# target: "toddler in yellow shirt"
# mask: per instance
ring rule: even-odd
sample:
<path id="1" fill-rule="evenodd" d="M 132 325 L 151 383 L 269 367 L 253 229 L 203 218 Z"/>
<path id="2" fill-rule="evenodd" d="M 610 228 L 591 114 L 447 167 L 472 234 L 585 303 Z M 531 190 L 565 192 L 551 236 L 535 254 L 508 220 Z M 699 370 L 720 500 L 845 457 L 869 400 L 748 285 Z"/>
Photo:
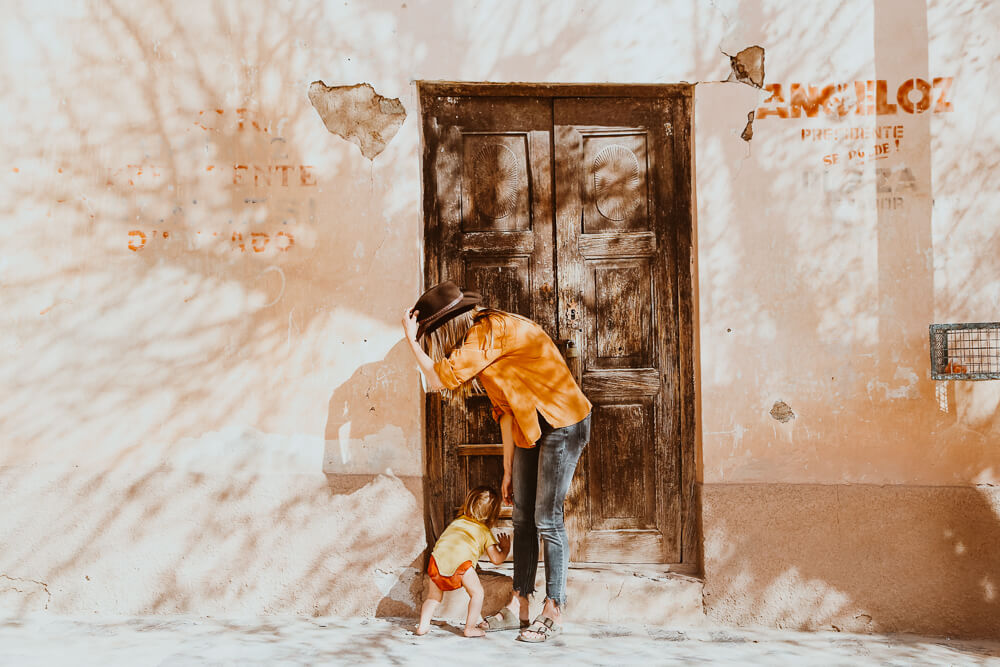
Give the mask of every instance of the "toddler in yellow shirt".
<path id="1" fill-rule="evenodd" d="M 501 496 L 495 488 L 480 485 L 468 493 L 461 509 L 460 516 L 451 522 L 436 542 L 429 561 L 427 590 L 416 635 L 423 635 L 429 630 L 434 611 L 443 597 L 443 592 L 464 587 L 470 598 L 464 632 L 465 637 L 477 637 L 485 635 L 481 614 L 484 595 L 484 590 L 475 569 L 476 563 L 485 552 L 491 562 L 498 565 L 504 562 L 510 550 L 511 543 L 509 534 L 501 533 L 497 540 L 490 531 L 500 514 Z"/>

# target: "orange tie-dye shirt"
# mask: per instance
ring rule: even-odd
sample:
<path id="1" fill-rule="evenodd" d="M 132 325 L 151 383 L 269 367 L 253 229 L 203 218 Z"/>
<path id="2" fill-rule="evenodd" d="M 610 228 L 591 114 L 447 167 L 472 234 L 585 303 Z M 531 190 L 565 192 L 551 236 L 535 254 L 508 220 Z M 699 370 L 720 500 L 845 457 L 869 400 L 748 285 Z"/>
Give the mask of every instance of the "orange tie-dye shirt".
<path id="1" fill-rule="evenodd" d="M 538 412 L 555 428 L 569 426 L 583 420 L 593 407 L 578 386 L 557 347 L 541 327 L 532 321 L 517 315 L 493 311 L 482 317 L 471 327 L 462 344 L 434 366 L 443 386 L 452 390 L 474 377 L 478 377 L 492 404 L 494 419 L 508 413 L 513 415 L 513 440 L 517 447 L 533 447 L 541 435 Z M 487 317 L 492 328 L 493 344 L 489 344 Z"/>

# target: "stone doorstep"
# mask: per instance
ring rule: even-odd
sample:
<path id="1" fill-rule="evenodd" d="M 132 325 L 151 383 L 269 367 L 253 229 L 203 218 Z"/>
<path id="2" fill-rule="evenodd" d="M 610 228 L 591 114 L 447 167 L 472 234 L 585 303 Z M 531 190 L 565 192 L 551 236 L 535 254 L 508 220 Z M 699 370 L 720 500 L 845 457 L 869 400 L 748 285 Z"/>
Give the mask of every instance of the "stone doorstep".
<path id="1" fill-rule="evenodd" d="M 668 566 L 614 564 L 578 564 L 571 564 L 567 579 L 567 606 L 564 617 L 567 621 L 629 625 L 652 625 L 668 627 L 692 627 L 707 623 L 703 605 L 703 581 L 696 577 L 672 571 Z M 480 564 L 480 578 L 485 589 L 484 616 L 496 612 L 509 600 L 512 589 L 512 563 L 497 566 Z M 463 589 L 446 593 L 435 617 L 460 624 L 464 622 L 469 598 Z M 540 562 L 536 582 L 536 592 L 531 604 L 531 617 L 540 613 L 545 591 L 544 564 Z"/>

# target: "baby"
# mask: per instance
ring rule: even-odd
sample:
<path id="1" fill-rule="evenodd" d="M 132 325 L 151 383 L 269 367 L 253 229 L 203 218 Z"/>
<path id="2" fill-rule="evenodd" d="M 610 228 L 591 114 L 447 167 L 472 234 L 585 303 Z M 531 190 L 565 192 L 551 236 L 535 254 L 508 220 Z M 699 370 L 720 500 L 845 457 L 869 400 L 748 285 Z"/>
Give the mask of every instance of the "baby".
<path id="1" fill-rule="evenodd" d="M 481 637 L 486 632 L 480 627 L 484 592 L 474 565 L 485 552 L 492 563 L 498 565 L 504 562 L 510 550 L 511 542 L 509 535 L 502 532 L 496 540 L 490 530 L 497 520 L 501 505 L 501 497 L 496 489 L 486 486 L 479 486 L 468 493 L 461 509 L 460 516 L 448 525 L 437 541 L 429 559 L 427 593 L 421 611 L 421 615 L 416 634 L 422 635 L 428 632 L 434 611 L 442 599 L 444 592 L 464 587 L 470 598 L 464 632 L 465 637 Z"/>

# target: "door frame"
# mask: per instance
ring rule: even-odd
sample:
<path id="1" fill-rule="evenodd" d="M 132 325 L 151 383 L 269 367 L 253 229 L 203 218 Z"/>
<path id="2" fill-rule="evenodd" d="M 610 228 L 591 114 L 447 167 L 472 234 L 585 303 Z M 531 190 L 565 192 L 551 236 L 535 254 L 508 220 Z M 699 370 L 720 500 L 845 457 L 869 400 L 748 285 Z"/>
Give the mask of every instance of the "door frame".
<path id="1" fill-rule="evenodd" d="M 681 562 L 685 569 L 700 570 L 701 556 L 700 528 L 701 502 L 697 481 L 696 418 L 696 381 L 694 323 L 694 187 L 693 84 L 554 84 L 417 81 L 422 202 L 424 286 L 433 285 L 441 280 L 437 253 L 441 243 L 435 198 L 433 164 L 424 135 L 429 98 L 445 96 L 464 97 L 524 97 L 547 98 L 580 97 L 657 98 L 676 101 L 673 130 L 689 150 L 678 152 L 679 162 L 675 171 L 677 200 L 674 210 L 674 265 L 678 267 L 676 295 L 667 295 L 676 301 L 678 336 L 679 418 L 681 499 Z M 425 398 L 425 465 L 424 484 L 425 518 L 429 544 L 433 543 L 449 520 L 444 503 L 444 460 L 442 448 L 440 399 L 429 392 Z"/>

